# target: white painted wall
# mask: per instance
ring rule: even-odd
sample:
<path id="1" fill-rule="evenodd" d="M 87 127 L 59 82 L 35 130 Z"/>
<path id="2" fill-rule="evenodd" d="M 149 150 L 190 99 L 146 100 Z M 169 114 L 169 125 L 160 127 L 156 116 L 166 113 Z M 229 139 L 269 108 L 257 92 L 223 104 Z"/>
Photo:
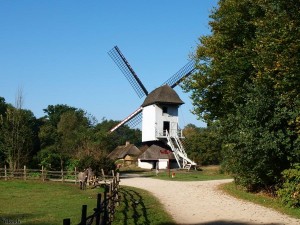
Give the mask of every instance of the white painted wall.
<path id="1" fill-rule="evenodd" d="M 152 162 L 144 161 L 140 161 L 142 160 L 138 159 L 138 167 L 145 169 L 151 169 L 155 167 Z"/>
<path id="2" fill-rule="evenodd" d="M 157 140 L 155 130 L 156 132 L 156 105 L 150 105 L 143 108 L 142 123 L 142 142 Z"/>
<path id="3" fill-rule="evenodd" d="M 159 159 L 159 169 L 168 169 L 168 159 Z"/>
<path id="4" fill-rule="evenodd" d="M 155 169 L 156 167 L 156 162 L 152 161 L 141 161 L 139 158 L 138 161 L 138 167 L 145 169 Z M 159 159 L 158 162 L 158 168 L 161 169 L 168 169 L 168 159 Z"/>
<path id="5" fill-rule="evenodd" d="M 163 131 L 163 125 L 164 121 L 168 121 L 170 124 L 170 129 L 171 135 L 174 131 L 174 135 L 178 130 L 178 121 L 179 123 L 178 114 L 178 106 L 174 106 L 168 105 L 168 112 L 164 114 L 161 107 L 160 110 L 158 114 L 157 115 L 157 128 L 159 132 Z"/>
<path id="6" fill-rule="evenodd" d="M 168 121 L 170 124 L 170 134 L 176 134 L 178 130 L 178 125 L 179 121 L 178 116 L 178 110 L 179 106 L 175 106 L 167 105 L 168 109 L 168 113 L 163 113 L 163 111 L 162 107 L 154 104 L 155 105 L 150 105 L 143 108 L 142 134 L 142 141 L 144 142 L 149 141 L 153 141 L 158 140 L 157 136 L 163 136 L 163 127 L 164 121 Z"/>
<path id="7" fill-rule="evenodd" d="M 141 161 L 139 158 L 138 161 L 138 167 L 145 169 L 155 169 L 156 167 L 156 162 L 152 161 Z M 168 161 L 170 160 L 166 159 L 159 159 L 158 162 L 158 169 L 165 170 L 163 169 L 168 169 Z M 178 168 L 178 166 L 177 162 L 173 161 L 173 163 L 171 160 L 171 165 L 170 165 L 172 169 L 177 168 Z"/>

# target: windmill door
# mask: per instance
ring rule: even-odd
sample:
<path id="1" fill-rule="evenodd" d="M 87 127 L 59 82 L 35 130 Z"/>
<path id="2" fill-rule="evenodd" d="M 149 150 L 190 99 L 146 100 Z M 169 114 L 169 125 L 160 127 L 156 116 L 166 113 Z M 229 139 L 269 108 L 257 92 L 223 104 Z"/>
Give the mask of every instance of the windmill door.
<path id="1" fill-rule="evenodd" d="M 163 124 L 163 131 L 165 136 L 166 134 L 165 130 L 166 132 L 167 130 L 169 134 L 170 128 L 170 122 L 168 121 L 164 121 Z"/>

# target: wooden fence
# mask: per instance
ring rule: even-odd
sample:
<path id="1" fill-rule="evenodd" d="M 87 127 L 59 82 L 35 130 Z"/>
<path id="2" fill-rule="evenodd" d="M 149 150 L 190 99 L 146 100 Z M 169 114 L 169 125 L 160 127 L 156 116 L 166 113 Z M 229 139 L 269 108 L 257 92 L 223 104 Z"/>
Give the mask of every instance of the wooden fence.
<path id="1" fill-rule="evenodd" d="M 81 220 L 79 224 L 77 225 L 90 225 L 94 224 L 99 225 L 108 225 L 112 224 L 114 218 L 115 208 L 115 207 L 119 205 L 119 184 L 120 180 L 118 172 L 116 176 L 115 177 L 113 173 L 113 177 L 110 183 L 106 183 L 102 184 L 104 186 L 104 190 L 103 197 L 101 193 L 100 192 L 97 196 L 97 205 L 95 209 L 93 214 L 89 216 L 87 216 L 87 205 L 83 205 L 82 207 Z M 70 225 L 72 221 L 68 218 L 63 220 L 63 225 Z"/>
<path id="2" fill-rule="evenodd" d="M 65 182 L 65 181 L 78 183 L 77 182 L 77 178 L 78 172 L 76 168 L 72 171 L 63 171 L 65 170 L 55 171 L 47 170 L 43 167 L 40 169 L 28 169 L 25 165 L 23 169 L 14 169 L 16 170 L 9 169 L 5 166 L 4 168 L 0 168 L 0 179 L 6 179 L 4 180 L 15 179 L 21 179 L 25 180 L 32 179 L 38 180 L 39 179 L 43 181 L 48 180 Z"/>
<path id="3" fill-rule="evenodd" d="M 112 176 L 105 175 L 103 169 L 101 169 L 102 175 L 97 181 L 94 187 L 99 186 L 104 186 L 104 194 L 97 194 L 97 206 L 94 210 L 93 214 L 87 217 L 87 205 L 83 205 L 82 207 L 81 222 L 77 225 L 89 225 L 93 224 L 100 225 L 110 225 L 114 218 L 115 208 L 119 203 L 119 184 L 120 180 L 119 173 L 115 174 L 112 169 Z M 25 165 L 23 169 L 17 169 L 13 170 L 9 169 L 5 166 L 4 168 L 0 168 L 0 179 L 8 180 L 12 179 L 35 180 L 40 180 L 44 181 L 49 180 L 53 181 L 70 182 L 78 182 L 77 178 L 78 172 L 76 168 L 72 171 L 50 171 L 43 168 L 39 169 L 27 169 Z M 71 223 L 70 219 L 64 219 L 63 222 L 64 225 L 70 225 Z"/>

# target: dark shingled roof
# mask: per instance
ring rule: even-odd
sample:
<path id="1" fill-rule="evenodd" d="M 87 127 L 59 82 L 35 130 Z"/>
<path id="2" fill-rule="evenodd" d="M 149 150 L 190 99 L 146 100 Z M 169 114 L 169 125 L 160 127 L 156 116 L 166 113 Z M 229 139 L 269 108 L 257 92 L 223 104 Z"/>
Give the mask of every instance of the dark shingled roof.
<path id="1" fill-rule="evenodd" d="M 142 105 L 142 107 L 144 107 L 150 105 L 159 103 L 170 104 L 180 105 L 185 103 L 179 98 L 179 97 L 177 93 L 169 86 L 167 84 L 156 89 L 149 94 L 144 101 Z"/>
<path id="2" fill-rule="evenodd" d="M 175 159 L 173 152 L 169 151 L 169 154 L 166 154 L 168 150 L 162 147 L 153 144 L 142 153 L 138 158 L 142 160 L 151 160 L 166 159 L 170 158 L 171 159 Z"/>
<path id="3" fill-rule="evenodd" d="M 141 151 L 133 144 L 126 144 L 128 145 L 120 146 L 119 146 L 112 151 L 107 157 L 113 160 L 120 159 L 124 159 L 126 155 L 134 156 L 136 157 L 141 154 Z"/>

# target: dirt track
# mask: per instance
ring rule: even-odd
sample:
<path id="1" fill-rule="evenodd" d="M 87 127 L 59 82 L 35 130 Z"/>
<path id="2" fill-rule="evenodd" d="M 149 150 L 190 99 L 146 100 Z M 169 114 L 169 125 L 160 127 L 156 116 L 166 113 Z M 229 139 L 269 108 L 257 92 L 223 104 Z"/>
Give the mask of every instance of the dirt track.
<path id="1" fill-rule="evenodd" d="M 284 224 L 289 225 L 300 225 L 300 220 L 289 217 L 267 208 L 251 203 L 236 199 L 221 192 L 217 187 L 220 184 L 232 181 L 230 180 L 204 181 L 183 182 L 171 181 L 166 181 L 149 178 L 137 177 L 132 178 L 121 179 L 121 185 L 131 186 L 141 188 L 147 190 L 157 197 L 165 207 L 167 212 L 170 212 L 174 219 L 179 224 L 190 224 L 231 225 L 240 225 L 247 224 L 252 225 L 261 224 L 280 225 Z"/>

